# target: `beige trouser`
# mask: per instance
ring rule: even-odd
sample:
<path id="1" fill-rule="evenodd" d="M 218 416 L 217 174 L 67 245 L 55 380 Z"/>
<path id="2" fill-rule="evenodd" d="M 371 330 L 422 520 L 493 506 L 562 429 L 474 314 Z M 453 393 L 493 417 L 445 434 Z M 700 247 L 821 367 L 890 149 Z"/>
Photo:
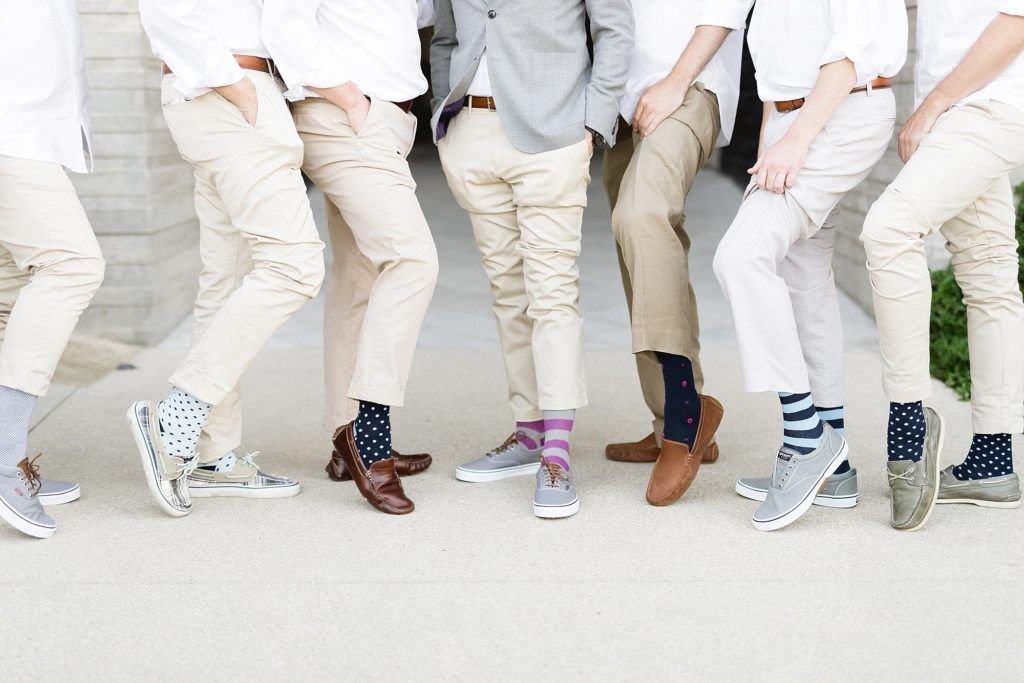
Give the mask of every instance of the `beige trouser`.
<path id="1" fill-rule="evenodd" d="M 357 412 L 359 399 L 390 406 L 402 406 L 419 334 L 437 281 L 438 261 L 434 242 L 415 193 L 416 187 L 407 160 L 415 139 L 416 118 L 388 101 L 375 100 L 358 135 L 352 130 L 343 111 L 325 99 L 313 98 L 293 104 L 293 117 L 306 149 L 304 171 L 327 197 L 330 238 L 334 260 L 326 291 L 324 331 L 325 375 L 328 400 L 327 423 L 332 430 L 353 420 Z"/>
<path id="2" fill-rule="evenodd" d="M 258 91 L 259 111 L 255 127 L 248 124 L 238 109 L 214 91 L 187 102 L 175 102 L 178 93 L 166 79 L 163 88 L 165 119 L 183 158 L 194 167 L 196 186 L 196 208 L 204 237 L 217 235 L 216 240 L 226 246 L 232 236 L 244 240 L 252 259 L 252 268 L 225 301 L 209 304 L 217 310 L 205 311 L 206 301 L 197 302 L 200 333 L 183 363 L 169 380 L 177 387 L 215 406 L 231 400 L 240 378 L 274 333 L 302 304 L 317 294 L 324 275 L 323 245 L 318 236 L 300 172 L 303 150 L 278 82 L 267 73 L 245 71 Z M 223 286 L 241 274 L 209 276 L 226 278 Z"/>
<path id="3" fill-rule="evenodd" d="M 703 376 L 699 356 L 699 329 L 697 305 L 688 270 L 689 237 L 685 230 L 684 204 L 698 171 L 709 158 L 721 126 L 717 97 L 698 83 L 689 89 L 683 105 L 644 140 L 633 133 L 629 123 L 620 119 L 617 144 L 604 153 L 604 184 L 610 202 L 621 276 L 631 318 L 633 346 L 644 399 L 654 417 L 654 434 L 660 440 L 664 422 L 664 385 L 661 369 L 654 352 L 666 352 L 691 358 L 698 392 L 703 388 Z"/>
<path id="4" fill-rule="evenodd" d="M 465 108 L 452 119 L 447 135 L 439 142 L 440 159 L 451 189 L 460 206 L 469 213 L 475 238 L 491 288 L 508 383 L 511 408 L 516 421 L 541 419 L 543 410 L 577 409 L 587 404 L 584 370 L 582 320 L 579 305 L 579 274 L 577 262 L 581 246 L 583 212 L 587 202 L 590 156 L 585 141 L 548 152 L 529 154 L 516 150 L 508 140 L 497 112 Z"/>
<path id="5" fill-rule="evenodd" d="M 1024 112 L 997 101 L 979 101 L 944 113 L 896 179 L 872 207 L 865 222 L 863 233 L 883 360 L 885 390 L 890 401 L 903 403 L 923 400 L 931 394 L 929 364 L 931 283 L 923 244 L 924 237 L 939 230 L 945 236 L 955 278 L 963 292 L 966 307 L 972 388 L 973 429 L 978 433 L 1018 433 L 1024 430 L 1024 307 L 1018 280 L 1018 246 L 1014 233 L 1015 217 L 1009 173 L 1024 164 Z"/>
<path id="6" fill-rule="evenodd" d="M 834 212 L 841 198 L 865 179 L 883 155 L 891 139 L 895 124 L 895 102 L 891 89 L 849 95 L 844 99 L 812 144 L 794 186 L 782 195 L 759 189 L 751 182 L 735 219 L 720 244 L 714 260 L 715 273 L 731 305 L 738 339 L 746 391 L 811 392 L 817 406 L 832 407 L 843 404 L 843 338 L 831 261 L 835 241 Z M 773 112 L 765 130 L 765 144 L 770 146 L 783 137 L 798 114 Z"/>
<path id="7" fill-rule="evenodd" d="M 45 395 L 56 367 L 82 312 L 86 309 L 103 280 L 104 264 L 98 243 L 75 191 L 65 171 L 59 164 L 0 156 L 0 385 L 37 396 Z"/>

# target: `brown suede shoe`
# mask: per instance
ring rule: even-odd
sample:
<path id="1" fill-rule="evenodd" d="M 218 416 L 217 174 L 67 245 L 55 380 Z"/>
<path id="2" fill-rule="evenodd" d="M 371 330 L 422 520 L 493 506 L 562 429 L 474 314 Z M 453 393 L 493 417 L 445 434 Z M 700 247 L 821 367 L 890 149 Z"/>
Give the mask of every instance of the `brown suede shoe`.
<path id="1" fill-rule="evenodd" d="M 354 481 L 361 494 L 373 507 L 385 513 L 397 515 L 411 513 L 415 508 L 414 504 L 406 495 L 395 469 L 394 459 L 390 458 L 376 462 L 367 471 L 360 458 L 353 437 L 353 426 L 351 423 L 340 430 L 334 437 L 335 450 L 348 470 L 356 475 Z"/>
<path id="2" fill-rule="evenodd" d="M 634 462 L 638 463 L 655 462 L 658 458 L 661 450 L 657 445 L 655 434 L 653 432 L 639 442 L 618 443 L 610 444 L 606 447 L 606 459 L 622 462 Z M 719 458 L 719 449 L 717 443 L 713 441 L 705 448 L 701 459 L 705 463 L 713 463 Z"/>
<path id="3" fill-rule="evenodd" d="M 684 444 L 665 439 L 658 459 L 652 471 L 645 499 L 652 505 L 659 506 L 669 505 L 679 499 L 687 490 L 693 481 L 700 467 L 702 455 L 712 444 L 712 439 L 723 418 L 724 410 L 721 404 L 714 398 L 701 395 L 701 415 L 693 450 Z"/>
<path id="4" fill-rule="evenodd" d="M 395 470 L 399 477 L 411 476 L 422 472 L 428 469 L 432 463 L 432 457 L 428 454 L 403 455 L 392 449 L 392 458 L 395 464 Z M 334 481 L 348 481 L 352 478 L 343 460 L 335 449 L 325 469 L 329 477 Z"/>

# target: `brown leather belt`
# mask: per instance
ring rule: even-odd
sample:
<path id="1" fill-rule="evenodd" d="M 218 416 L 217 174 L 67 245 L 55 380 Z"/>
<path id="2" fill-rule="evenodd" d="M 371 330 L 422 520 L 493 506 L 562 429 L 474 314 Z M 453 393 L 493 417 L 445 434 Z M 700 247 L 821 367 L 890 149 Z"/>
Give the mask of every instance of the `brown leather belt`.
<path id="1" fill-rule="evenodd" d="M 887 77 L 879 77 L 870 82 L 868 85 L 858 87 L 851 90 L 851 94 L 868 91 L 869 90 L 891 88 L 893 83 L 892 79 Z M 775 107 L 778 112 L 783 113 L 794 111 L 799 109 L 806 103 L 806 97 L 792 100 L 775 102 Z"/>
<path id="2" fill-rule="evenodd" d="M 237 63 L 242 69 L 258 71 L 273 74 L 277 72 L 273 60 L 265 58 L 247 55 L 233 55 Z M 162 64 L 162 74 L 169 75 L 173 73 L 167 64 Z"/>
<path id="3" fill-rule="evenodd" d="M 409 113 L 412 107 L 414 100 L 408 100 L 401 102 L 394 102 L 394 104 L 406 113 Z"/>
<path id="4" fill-rule="evenodd" d="M 493 97 L 473 96 L 471 95 L 466 97 L 466 102 L 465 106 L 476 109 L 485 109 L 489 111 L 496 111 L 496 105 Z"/>

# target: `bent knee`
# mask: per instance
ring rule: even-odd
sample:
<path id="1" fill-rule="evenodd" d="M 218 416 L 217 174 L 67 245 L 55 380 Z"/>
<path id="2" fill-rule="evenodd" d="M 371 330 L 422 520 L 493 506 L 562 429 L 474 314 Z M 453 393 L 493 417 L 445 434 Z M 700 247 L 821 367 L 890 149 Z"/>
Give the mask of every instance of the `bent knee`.
<path id="1" fill-rule="evenodd" d="M 869 257 L 889 245 L 902 244 L 922 238 L 927 231 L 927 226 L 921 225 L 919 220 L 916 220 L 916 212 L 912 202 L 900 193 L 890 188 L 885 191 L 873 204 L 866 215 L 860 238 Z"/>

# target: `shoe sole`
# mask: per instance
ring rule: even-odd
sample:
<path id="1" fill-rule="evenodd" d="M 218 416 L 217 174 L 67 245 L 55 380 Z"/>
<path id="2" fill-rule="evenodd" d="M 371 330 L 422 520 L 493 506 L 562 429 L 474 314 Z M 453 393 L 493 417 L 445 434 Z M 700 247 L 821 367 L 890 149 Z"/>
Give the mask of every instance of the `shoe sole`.
<path id="1" fill-rule="evenodd" d="M 570 504 L 563 506 L 545 506 L 534 504 L 533 509 L 536 516 L 540 518 L 549 519 L 565 518 L 576 514 L 579 510 L 579 500 L 578 498 Z"/>
<path id="2" fill-rule="evenodd" d="M 0 517 L 12 527 L 24 534 L 39 539 L 47 539 L 53 536 L 57 527 L 50 527 L 37 524 L 25 518 L 0 498 Z"/>
<path id="3" fill-rule="evenodd" d="M 232 484 L 196 487 L 189 486 L 190 498 L 216 498 L 227 497 L 261 499 L 279 499 L 297 496 L 301 490 L 301 485 L 297 483 L 292 486 L 271 487 L 261 488 L 242 487 Z"/>
<path id="4" fill-rule="evenodd" d="M 843 497 L 818 495 L 814 498 L 813 504 L 823 507 L 847 509 L 855 507 L 859 501 L 859 494 Z M 762 502 L 766 499 L 767 495 L 766 491 L 750 488 L 738 482 L 735 486 L 735 492 L 745 498 L 756 501 Z"/>
<path id="5" fill-rule="evenodd" d="M 1015 509 L 1021 507 L 1022 501 L 1019 499 L 1015 501 L 990 501 L 966 498 L 944 499 L 940 498 L 936 500 L 936 504 L 970 504 L 982 507 L 1006 509 Z"/>
<path id="6" fill-rule="evenodd" d="M 791 524 L 801 517 L 812 506 L 817 495 L 828 478 L 834 474 L 836 470 L 846 458 L 850 447 L 844 440 L 843 446 L 838 454 L 833 459 L 812 489 L 795 509 L 775 519 L 763 521 L 752 520 L 754 528 L 760 531 L 774 531 L 785 527 Z"/>
<path id="7" fill-rule="evenodd" d="M 932 500 L 931 504 L 926 514 L 919 524 L 913 527 L 899 528 L 898 531 L 907 531 L 911 532 L 919 530 L 924 527 L 932 515 L 937 505 L 940 486 L 940 459 L 944 444 L 945 428 L 944 420 L 936 411 L 926 408 L 934 414 L 938 423 L 939 431 L 935 456 L 932 463 L 933 470 L 931 474 L 935 483 Z"/>
<path id="8" fill-rule="evenodd" d="M 72 490 L 58 494 L 37 494 L 37 498 L 43 506 L 54 506 L 61 505 L 77 501 L 81 498 L 81 488 L 77 486 Z"/>
<path id="9" fill-rule="evenodd" d="M 127 419 L 139 452 L 148 487 L 161 510 L 172 517 L 182 517 L 188 515 L 191 510 L 186 511 L 176 508 L 165 499 L 160 489 L 160 481 L 159 469 L 156 462 L 156 455 L 149 442 L 146 429 L 139 418 L 138 409 L 140 402 L 136 402 L 131 405 L 127 412 Z"/>
<path id="10" fill-rule="evenodd" d="M 485 472 L 478 472 L 466 470 L 457 467 L 455 471 L 456 480 L 474 483 L 489 482 L 520 476 L 535 475 L 541 465 L 539 463 L 518 466 L 513 468 L 507 468 L 500 470 Z"/>

